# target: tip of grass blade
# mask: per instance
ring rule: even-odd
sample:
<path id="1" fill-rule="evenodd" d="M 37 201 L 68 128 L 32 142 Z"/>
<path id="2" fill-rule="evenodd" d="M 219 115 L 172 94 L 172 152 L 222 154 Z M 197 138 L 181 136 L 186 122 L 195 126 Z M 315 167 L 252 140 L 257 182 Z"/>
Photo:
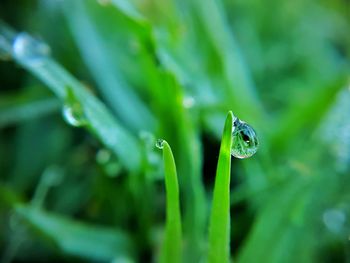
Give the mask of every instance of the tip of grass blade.
<path id="1" fill-rule="evenodd" d="M 221 144 L 215 182 L 211 214 L 209 228 L 209 239 L 208 262 L 211 263 L 228 263 L 230 256 L 230 182 L 231 156 L 232 132 L 232 127 L 234 116 L 231 110 L 229 111 L 226 118 Z"/>
<path id="2" fill-rule="evenodd" d="M 164 140 L 162 141 L 163 157 L 165 177 L 166 197 L 166 219 L 165 234 L 164 241 L 161 253 L 161 262 L 177 263 L 181 262 L 182 258 L 182 241 L 181 218 L 179 198 L 179 191 L 178 182 L 175 163 L 171 148 L 167 142 Z"/>

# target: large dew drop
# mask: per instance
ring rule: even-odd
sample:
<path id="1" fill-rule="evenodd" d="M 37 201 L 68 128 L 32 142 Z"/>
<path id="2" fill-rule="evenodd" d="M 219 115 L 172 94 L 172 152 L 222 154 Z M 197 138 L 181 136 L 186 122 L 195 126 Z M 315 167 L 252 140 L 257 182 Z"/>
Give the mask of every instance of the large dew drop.
<path id="1" fill-rule="evenodd" d="M 234 157 L 242 159 L 250 157 L 256 153 L 258 148 L 259 144 L 255 130 L 249 125 L 246 123 L 242 121 L 237 118 L 236 117 L 233 124 L 232 135 L 232 140 L 231 153 Z"/>
<path id="2" fill-rule="evenodd" d="M 162 139 L 157 139 L 156 143 L 156 147 L 159 149 L 163 149 L 164 145 L 164 140 Z"/>
<path id="3" fill-rule="evenodd" d="M 24 63 L 27 63 L 33 66 L 38 66 L 43 64 L 45 58 L 50 54 L 50 50 L 49 46 L 45 43 L 41 41 L 37 40 L 28 34 L 24 32 L 17 34 L 14 40 L 13 45 L 13 54 L 16 58 Z"/>
<path id="4" fill-rule="evenodd" d="M 81 108 L 79 106 L 73 105 L 64 105 L 63 108 L 62 113 L 64 118 L 67 123 L 73 126 L 78 127 L 84 126 L 86 123 L 86 121 Z"/>

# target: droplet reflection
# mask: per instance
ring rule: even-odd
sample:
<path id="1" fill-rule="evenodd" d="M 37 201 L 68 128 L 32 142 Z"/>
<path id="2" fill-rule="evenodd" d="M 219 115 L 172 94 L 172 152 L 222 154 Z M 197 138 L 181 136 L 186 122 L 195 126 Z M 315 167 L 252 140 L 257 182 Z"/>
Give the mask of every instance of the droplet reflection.
<path id="1" fill-rule="evenodd" d="M 76 97 L 72 89 L 73 88 L 67 87 L 66 90 L 66 96 L 65 103 L 63 107 L 62 112 L 64 119 L 67 123 L 75 127 L 81 127 L 87 125 L 87 120 L 85 116 L 83 108 L 79 101 Z"/>
<path id="2" fill-rule="evenodd" d="M 50 49 L 47 44 L 32 37 L 28 33 L 22 32 L 17 35 L 13 43 L 13 53 L 15 57 L 25 63 L 31 64 L 33 66 L 38 66 L 43 64 L 44 60 L 50 53 Z"/>
<path id="3" fill-rule="evenodd" d="M 156 147 L 159 149 L 163 149 L 164 144 L 164 140 L 162 139 L 157 139 L 156 143 Z"/>
<path id="4" fill-rule="evenodd" d="M 258 148 L 259 144 L 255 130 L 249 125 L 246 123 L 242 121 L 237 118 L 236 117 L 233 124 L 232 133 L 232 138 L 231 153 L 234 157 L 242 159 L 250 157 L 256 153 Z"/>
<path id="5" fill-rule="evenodd" d="M 331 232 L 336 233 L 340 233 L 342 230 L 344 226 L 346 220 L 346 216 L 344 212 L 342 210 L 338 209 L 327 209 L 323 214 L 323 221 L 326 226 Z"/>

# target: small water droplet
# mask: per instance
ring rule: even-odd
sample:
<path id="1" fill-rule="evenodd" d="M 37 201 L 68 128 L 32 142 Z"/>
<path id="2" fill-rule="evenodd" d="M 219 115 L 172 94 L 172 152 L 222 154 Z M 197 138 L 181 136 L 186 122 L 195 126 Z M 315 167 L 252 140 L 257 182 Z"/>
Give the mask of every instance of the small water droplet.
<path id="1" fill-rule="evenodd" d="M 62 113 L 64 118 L 67 123 L 75 127 L 81 127 L 87 125 L 87 121 L 84 113 L 83 108 L 80 103 L 76 98 L 71 88 L 67 88 L 66 90 L 67 90 L 66 100 L 62 110 Z"/>
<path id="2" fill-rule="evenodd" d="M 148 148 L 150 149 L 153 148 L 155 140 L 155 138 L 153 134 L 147 131 L 143 130 L 139 132 L 139 137 L 144 145 Z"/>
<path id="3" fill-rule="evenodd" d="M 43 64 L 45 58 L 50 55 L 50 50 L 49 46 L 45 43 L 34 38 L 28 34 L 24 32 L 17 34 L 13 43 L 13 53 L 16 58 L 23 61 L 24 63 L 28 63 L 34 66 L 38 66 Z"/>
<path id="4" fill-rule="evenodd" d="M 108 162 L 109 161 L 110 161 L 112 153 L 109 150 L 105 149 L 101 149 L 97 152 L 96 157 L 96 161 L 100 164 L 104 164 Z"/>
<path id="5" fill-rule="evenodd" d="M 84 126 L 86 123 L 85 118 L 83 115 L 83 114 L 79 108 L 68 105 L 64 105 L 63 108 L 63 116 L 67 123 L 73 126 L 78 127 Z"/>
<path id="6" fill-rule="evenodd" d="M 119 162 L 115 156 L 110 150 L 106 149 L 101 149 L 97 152 L 96 157 L 96 162 L 100 164 L 107 176 L 111 177 L 115 177 L 119 175 L 122 169 L 122 165 Z"/>
<path id="7" fill-rule="evenodd" d="M 183 104 L 184 108 L 188 108 L 186 109 L 192 108 L 195 104 L 195 99 L 191 96 L 185 96 L 183 99 Z"/>
<path id="8" fill-rule="evenodd" d="M 232 135 L 232 140 L 231 153 L 234 157 L 242 159 L 250 157 L 256 153 L 258 148 L 259 144 L 255 130 L 249 125 L 246 123 L 242 121 L 237 118 L 236 117 L 233 124 Z"/>
<path id="9" fill-rule="evenodd" d="M 63 180 L 64 174 L 61 168 L 57 166 L 53 165 L 52 165 L 45 170 L 42 176 L 43 183 L 48 187 L 55 186 L 59 185 Z"/>
<path id="10" fill-rule="evenodd" d="M 164 140 L 162 139 L 157 139 L 156 143 L 156 147 L 159 149 L 163 149 L 164 144 Z"/>
<path id="11" fill-rule="evenodd" d="M 326 226 L 331 232 L 336 233 L 341 233 L 342 230 L 344 226 L 346 220 L 346 216 L 343 210 L 333 208 L 335 209 L 330 209 L 326 210 L 323 214 L 323 221 Z"/>

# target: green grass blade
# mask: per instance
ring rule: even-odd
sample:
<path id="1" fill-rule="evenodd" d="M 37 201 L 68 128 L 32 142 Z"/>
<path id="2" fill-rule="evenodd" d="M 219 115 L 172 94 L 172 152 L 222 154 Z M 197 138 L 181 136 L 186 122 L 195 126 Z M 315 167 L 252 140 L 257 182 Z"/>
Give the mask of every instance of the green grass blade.
<path id="1" fill-rule="evenodd" d="M 184 246 L 184 260 L 187 262 L 199 262 L 203 252 L 205 234 L 206 230 L 206 201 L 204 188 L 201 175 L 202 160 L 201 151 L 201 144 L 199 136 L 197 123 L 194 117 L 189 114 L 183 107 L 182 103 L 184 95 L 174 76 L 166 72 L 158 76 L 159 80 L 156 84 L 153 95 L 156 102 L 156 111 L 161 124 L 161 131 L 171 144 L 177 163 L 177 171 L 181 189 L 183 202 L 183 226 L 186 242 Z"/>
<path id="2" fill-rule="evenodd" d="M 46 98 L 42 99 L 38 99 L 22 102 L 18 101 L 6 107 L 0 107 L 0 128 L 30 120 L 46 116 L 53 113 L 56 113 L 60 107 L 59 101 L 55 98 Z"/>
<path id="3" fill-rule="evenodd" d="M 227 116 L 224 128 L 220 150 L 219 158 L 216 175 L 213 197 L 212 208 L 209 229 L 209 237 L 208 260 L 209 263 L 224 263 L 229 262 L 230 254 L 229 246 L 230 238 L 230 186 L 231 152 L 232 136 L 233 115 L 230 111 Z"/>
<path id="4" fill-rule="evenodd" d="M 64 101 L 67 95 L 67 87 L 71 88 L 77 100 L 82 108 L 90 128 L 105 146 L 113 151 L 118 156 L 125 167 L 131 171 L 135 171 L 139 169 L 141 161 L 140 147 L 137 141 L 112 115 L 102 102 L 100 101 L 77 80 L 60 65 L 53 60 L 50 56 L 36 58 L 36 63 L 30 60 L 15 54 L 11 47 L 12 42 L 15 41 L 16 33 L 5 25 L 0 24 L 0 35 L 3 35 L 8 42 L 8 45 L 0 47 L 15 59 L 15 61 L 26 69 L 48 86 L 54 93 Z M 29 53 L 33 51 L 28 50 Z"/>
<path id="5" fill-rule="evenodd" d="M 122 255 L 126 258 L 131 252 L 131 244 L 129 238 L 123 233 L 115 229 L 105 227 L 86 224 L 75 221 L 57 214 L 45 212 L 45 211 L 28 206 L 20 205 L 15 208 L 16 214 L 34 230 L 38 231 L 37 233 L 41 234 L 44 239 L 51 241 L 53 245 L 69 255 L 96 261 L 110 261 Z"/>
<path id="6" fill-rule="evenodd" d="M 176 263 L 181 262 L 182 254 L 182 241 L 181 218 L 179 198 L 179 191 L 176 168 L 174 159 L 171 148 L 165 140 L 163 143 L 163 158 L 165 174 L 166 196 L 166 221 L 165 234 L 163 246 L 161 253 L 161 262 L 168 263 Z"/>

